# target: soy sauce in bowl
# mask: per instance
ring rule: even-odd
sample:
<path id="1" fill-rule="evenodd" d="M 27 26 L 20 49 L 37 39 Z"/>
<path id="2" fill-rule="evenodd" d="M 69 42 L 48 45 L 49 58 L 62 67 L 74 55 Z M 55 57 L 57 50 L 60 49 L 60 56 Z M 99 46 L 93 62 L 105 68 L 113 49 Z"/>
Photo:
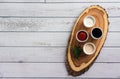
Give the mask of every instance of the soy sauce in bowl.
<path id="1" fill-rule="evenodd" d="M 97 27 L 93 28 L 91 32 L 91 36 L 95 39 L 98 39 L 102 37 L 102 32 L 101 28 L 97 28 L 99 27 L 95 28 Z"/>

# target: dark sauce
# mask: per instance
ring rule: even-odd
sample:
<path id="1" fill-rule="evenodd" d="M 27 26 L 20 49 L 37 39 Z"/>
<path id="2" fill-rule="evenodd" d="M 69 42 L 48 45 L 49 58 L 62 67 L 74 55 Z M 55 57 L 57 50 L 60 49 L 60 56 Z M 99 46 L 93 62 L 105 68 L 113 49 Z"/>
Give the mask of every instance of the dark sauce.
<path id="1" fill-rule="evenodd" d="M 94 28 L 92 32 L 92 35 L 96 38 L 98 38 L 102 36 L 102 31 L 98 28 Z"/>

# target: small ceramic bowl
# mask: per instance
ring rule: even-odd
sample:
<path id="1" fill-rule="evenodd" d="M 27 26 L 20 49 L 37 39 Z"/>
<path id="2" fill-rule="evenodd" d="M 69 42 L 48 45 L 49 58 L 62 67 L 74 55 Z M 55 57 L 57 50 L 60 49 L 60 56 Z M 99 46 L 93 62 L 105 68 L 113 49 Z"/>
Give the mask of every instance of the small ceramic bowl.
<path id="1" fill-rule="evenodd" d="M 90 42 L 86 43 L 85 43 L 83 47 L 83 50 L 86 55 L 90 55 L 94 54 L 96 50 L 96 45 L 95 47 L 94 43 Z"/>
<path id="2" fill-rule="evenodd" d="M 95 27 L 91 29 L 91 33 L 90 33 L 92 38 L 95 39 L 100 39 L 102 37 L 103 33 L 102 29 L 99 27 Z"/>
<path id="3" fill-rule="evenodd" d="M 89 36 L 88 32 L 84 30 L 79 30 L 76 34 L 76 38 L 78 42 L 86 42 L 88 40 Z"/>
<path id="4" fill-rule="evenodd" d="M 83 21 L 84 26 L 87 28 L 93 27 L 94 26 L 96 21 L 94 17 L 90 15 L 89 15 L 85 17 Z"/>

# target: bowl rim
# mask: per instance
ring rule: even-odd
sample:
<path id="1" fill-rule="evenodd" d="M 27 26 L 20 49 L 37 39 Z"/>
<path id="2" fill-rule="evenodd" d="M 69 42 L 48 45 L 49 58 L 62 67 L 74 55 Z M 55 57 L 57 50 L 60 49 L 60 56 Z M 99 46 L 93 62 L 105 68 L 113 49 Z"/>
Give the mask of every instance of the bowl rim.
<path id="1" fill-rule="evenodd" d="M 95 53 L 96 49 L 96 47 L 94 43 L 90 42 L 86 43 L 83 45 L 83 50 L 86 55 L 91 55 Z M 85 51 L 85 46 L 89 44 L 92 45 L 94 49 L 92 52 L 93 53 L 87 53 L 86 49 Z"/>
<path id="2" fill-rule="evenodd" d="M 85 30 L 79 30 L 78 32 L 77 30 L 76 37 L 77 41 L 80 42 L 86 42 L 88 40 L 89 36 L 88 32 Z M 87 38 L 83 41 L 79 40 L 77 36 L 79 32 L 80 32 L 83 31 L 87 34 Z"/>
<path id="3" fill-rule="evenodd" d="M 103 35 L 103 31 L 101 27 L 97 26 L 98 27 L 94 27 L 91 29 L 91 33 L 90 34 L 93 39 L 100 39 Z M 94 37 L 92 33 L 93 29 L 96 29 L 94 28 L 99 28 L 101 30 L 102 34 L 99 38 Z"/>
<path id="4" fill-rule="evenodd" d="M 87 15 L 83 20 L 83 23 L 86 28 L 90 28 L 94 26 L 96 22 L 96 21 L 95 17 L 91 15 Z M 85 19 L 89 17 L 91 18 L 95 21 L 94 22 L 93 26 L 87 26 L 85 23 Z"/>

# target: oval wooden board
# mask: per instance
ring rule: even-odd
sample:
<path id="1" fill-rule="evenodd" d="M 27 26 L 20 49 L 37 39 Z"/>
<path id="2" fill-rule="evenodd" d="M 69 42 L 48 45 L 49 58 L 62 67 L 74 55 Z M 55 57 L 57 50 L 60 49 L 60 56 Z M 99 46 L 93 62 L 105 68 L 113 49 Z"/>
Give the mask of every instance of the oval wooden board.
<path id="1" fill-rule="evenodd" d="M 97 57 L 98 56 L 101 49 L 105 41 L 107 35 L 109 22 L 108 21 L 108 16 L 105 10 L 106 9 L 104 9 L 101 7 L 97 5 L 94 5 L 89 7 L 84 11 L 83 11 L 81 15 L 78 18 L 73 28 L 69 41 L 67 48 L 66 59 L 66 64 L 67 70 L 69 74 L 70 75 L 77 76 L 83 73 L 88 70 L 91 65 L 92 65 L 94 61 Z M 83 45 L 87 42 L 93 42 L 95 44 L 96 48 L 96 50 L 94 54 L 87 56 L 89 55 L 81 54 L 78 59 L 75 58 L 72 53 L 75 53 L 71 51 L 71 46 L 75 47 L 73 46 L 83 47 Z M 97 27 L 95 26 L 101 27 L 103 31 L 103 35 L 101 39 L 97 40 L 95 40 L 90 36 L 90 32 L 93 27 Z M 79 31 L 80 30 L 84 30 L 88 31 L 89 35 L 89 39 L 84 43 L 81 43 L 76 40 L 76 35 L 77 31 Z M 85 16 L 88 16 L 86 15 L 91 15 L 95 17 L 96 21 L 95 25 L 91 28 L 85 28 L 83 24 L 83 20 Z"/>

